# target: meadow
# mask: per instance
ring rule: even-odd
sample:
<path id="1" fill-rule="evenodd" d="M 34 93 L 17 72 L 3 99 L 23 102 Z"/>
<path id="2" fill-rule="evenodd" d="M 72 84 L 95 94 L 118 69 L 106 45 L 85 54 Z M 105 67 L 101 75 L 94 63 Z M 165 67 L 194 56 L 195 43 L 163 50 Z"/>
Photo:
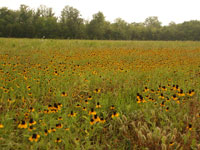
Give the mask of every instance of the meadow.
<path id="1" fill-rule="evenodd" d="M 196 150 L 200 149 L 200 99 L 199 95 L 200 89 L 200 42 L 182 41 L 118 41 L 72 40 L 30 39 L 10 39 L 0 38 L 0 146 L 1 150 L 25 149 L 34 150 L 58 149 L 65 150 L 172 150 L 180 149 L 185 150 Z"/>

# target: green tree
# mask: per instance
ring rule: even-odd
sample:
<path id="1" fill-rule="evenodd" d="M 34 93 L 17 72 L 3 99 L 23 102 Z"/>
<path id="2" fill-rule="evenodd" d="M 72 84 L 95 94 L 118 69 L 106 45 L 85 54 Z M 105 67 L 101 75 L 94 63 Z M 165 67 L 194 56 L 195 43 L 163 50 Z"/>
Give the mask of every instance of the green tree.
<path id="1" fill-rule="evenodd" d="M 18 12 L 13 11 L 8 9 L 9 8 L 4 7 L 0 9 L 0 36 L 3 37 L 12 37 L 16 36 L 16 30 L 15 30 L 17 26 L 17 23 L 19 15 Z"/>
<path id="2" fill-rule="evenodd" d="M 105 24 L 107 24 L 105 20 L 105 17 L 102 12 L 99 12 L 93 15 L 93 19 L 90 22 L 87 27 L 87 32 L 90 39 L 105 39 L 106 27 L 107 25 Z"/>
<path id="3" fill-rule="evenodd" d="M 33 17 L 34 11 L 29 8 L 29 7 L 25 5 L 21 5 L 20 7 L 19 14 L 19 18 L 18 23 L 20 24 L 20 28 L 17 30 L 21 30 L 19 32 L 19 37 L 33 37 L 34 30 L 33 21 Z"/>
<path id="4" fill-rule="evenodd" d="M 57 19 L 54 15 L 55 15 L 52 10 L 52 8 L 47 8 L 46 6 L 42 5 L 37 9 L 37 11 L 34 15 L 33 23 L 35 28 L 35 36 L 39 38 L 43 37 L 50 38 L 54 38 L 58 37 L 58 28 L 59 30 L 58 26 Z"/>
<path id="5" fill-rule="evenodd" d="M 145 39 L 148 40 L 159 40 L 159 36 L 161 27 L 161 22 L 157 19 L 159 18 L 155 16 L 151 16 L 151 17 L 146 18 L 144 24 L 146 28 L 145 33 Z"/>
<path id="6" fill-rule="evenodd" d="M 194 20 L 189 21 L 178 24 L 172 22 L 168 25 L 164 26 L 161 26 L 161 23 L 156 16 L 146 18 L 144 22 L 140 23 L 134 23 L 136 22 L 130 24 L 120 18 L 117 18 L 114 23 L 109 23 L 111 22 L 105 20 L 105 16 L 101 11 L 93 15 L 93 19 L 91 21 L 87 21 L 81 18 L 80 12 L 76 9 L 69 6 L 65 6 L 61 13 L 61 17 L 57 18 L 53 12 L 52 8 L 48 8 L 45 6 L 41 5 L 36 11 L 32 9 L 25 5 L 21 5 L 18 10 L 11 10 L 5 7 L 0 8 L 0 37 L 21 37 L 36 38 L 40 38 L 44 36 L 47 38 L 69 38 L 78 39 L 82 38 L 87 39 L 97 39 L 120 40 L 200 40 L 200 21 Z"/>
<path id="7" fill-rule="evenodd" d="M 130 26 L 130 32 L 131 40 L 144 40 L 145 39 L 144 34 L 145 36 L 145 28 L 144 23 L 134 23 L 136 22 L 132 23 L 128 26 Z"/>
<path id="8" fill-rule="evenodd" d="M 84 33 L 84 26 L 83 21 L 84 21 L 81 17 L 80 12 L 76 9 L 72 7 L 68 6 L 65 6 L 61 13 L 60 24 L 62 32 L 61 35 L 65 38 L 74 38 L 72 39 L 78 38 L 82 38 L 82 37 Z"/>
<path id="9" fill-rule="evenodd" d="M 130 31 L 130 27 L 129 24 L 120 18 L 117 18 L 113 24 L 112 23 L 113 34 L 113 38 L 116 40 L 121 40 L 119 39 L 124 40 L 129 40 L 131 37 Z"/>

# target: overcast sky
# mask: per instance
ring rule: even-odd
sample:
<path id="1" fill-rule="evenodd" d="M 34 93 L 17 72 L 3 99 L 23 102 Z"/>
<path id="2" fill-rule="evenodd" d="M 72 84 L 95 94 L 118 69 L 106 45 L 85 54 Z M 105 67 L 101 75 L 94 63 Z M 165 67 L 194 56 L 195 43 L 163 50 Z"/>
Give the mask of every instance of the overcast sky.
<path id="1" fill-rule="evenodd" d="M 147 17 L 152 16 L 158 16 L 159 20 L 164 24 L 161 25 L 166 25 L 172 21 L 178 23 L 182 23 L 183 21 L 196 20 L 200 20 L 200 0 L 0 0 L 0 7 L 7 7 L 13 9 L 18 9 L 21 3 L 29 6 L 35 9 L 41 5 L 45 5 L 52 8 L 56 14 L 56 16 L 59 16 L 62 9 L 67 5 L 71 6 L 79 10 L 83 18 L 90 20 L 92 19 L 92 15 L 98 12 L 98 11 L 102 11 L 105 16 L 106 16 L 106 20 L 113 22 L 117 18 L 119 17 L 130 23 L 133 22 L 143 22 Z"/>

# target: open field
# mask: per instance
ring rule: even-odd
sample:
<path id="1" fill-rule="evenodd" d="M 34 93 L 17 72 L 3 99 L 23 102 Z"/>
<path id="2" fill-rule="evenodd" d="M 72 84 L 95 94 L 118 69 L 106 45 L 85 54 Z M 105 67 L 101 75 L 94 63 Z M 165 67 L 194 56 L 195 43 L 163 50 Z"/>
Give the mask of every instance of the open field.
<path id="1" fill-rule="evenodd" d="M 116 41 L 58 40 L 36 39 L 0 39 L 0 146 L 2 150 L 25 149 L 35 150 L 36 149 L 42 150 L 49 149 L 89 150 L 114 149 L 119 150 L 123 149 L 132 150 L 173 150 L 177 149 L 188 150 L 196 150 L 200 149 L 200 99 L 199 95 L 200 89 L 200 42 L 190 42 Z"/>

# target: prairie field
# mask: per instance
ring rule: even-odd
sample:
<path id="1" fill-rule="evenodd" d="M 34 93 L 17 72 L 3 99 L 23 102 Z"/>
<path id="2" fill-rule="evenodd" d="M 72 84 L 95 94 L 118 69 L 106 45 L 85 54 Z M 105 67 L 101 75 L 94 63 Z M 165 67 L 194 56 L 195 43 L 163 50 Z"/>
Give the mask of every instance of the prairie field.
<path id="1" fill-rule="evenodd" d="M 84 40 L 62 40 L 40 39 L 18 39 L 0 38 L 0 45 L 0 150 L 26 149 L 33 150 L 59 149 L 64 150 L 177 150 L 200 150 L 200 42 L 180 41 L 106 41 Z"/>

